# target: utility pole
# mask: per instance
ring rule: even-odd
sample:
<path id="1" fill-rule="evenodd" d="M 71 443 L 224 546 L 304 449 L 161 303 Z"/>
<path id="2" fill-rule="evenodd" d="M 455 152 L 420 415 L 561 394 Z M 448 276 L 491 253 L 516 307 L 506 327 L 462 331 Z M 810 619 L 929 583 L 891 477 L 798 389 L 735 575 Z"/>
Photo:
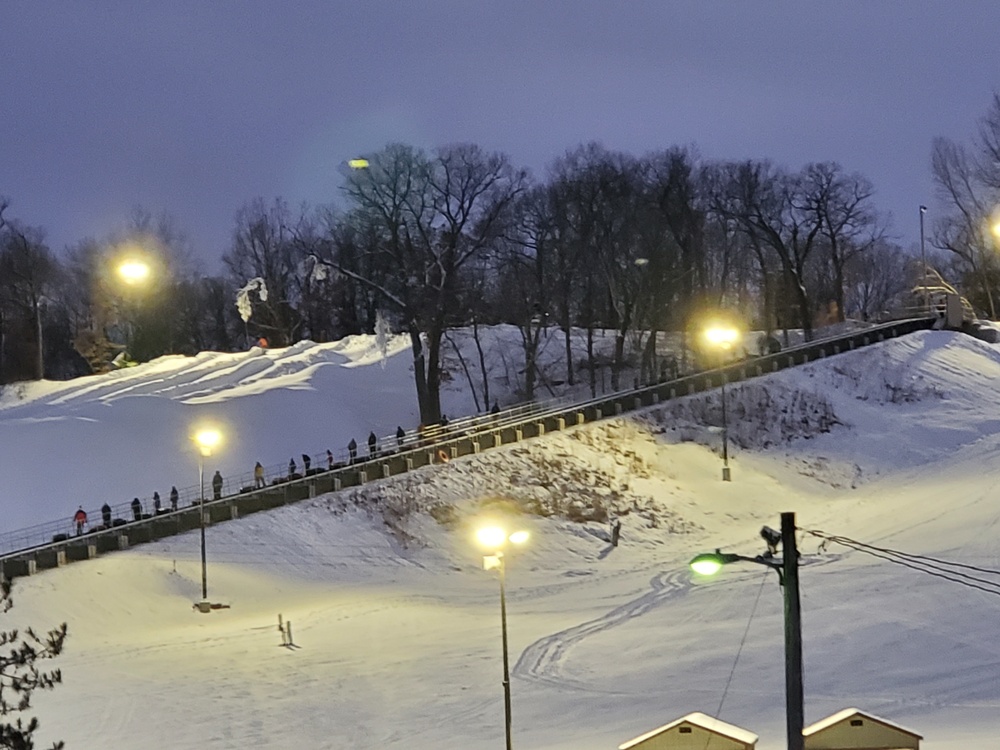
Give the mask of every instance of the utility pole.
<path id="1" fill-rule="evenodd" d="M 920 230 L 921 264 L 921 271 L 925 313 L 930 315 L 930 303 L 927 288 L 927 271 L 925 249 L 924 220 L 924 215 L 927 210 L 926 206 L 920 204 L 919 208 Z"/>
<path id="2" fill-rule="evenodd" d="M 797 543 L 795 533 L 795 512 L 783 512 L 781 516 L 781 529 L 783 556 L 782 569 L 782 582 L 784 598 L 785 656 L 787 750 L 804 750 L 803 730 L 804 726 L 802 645 Z"/>

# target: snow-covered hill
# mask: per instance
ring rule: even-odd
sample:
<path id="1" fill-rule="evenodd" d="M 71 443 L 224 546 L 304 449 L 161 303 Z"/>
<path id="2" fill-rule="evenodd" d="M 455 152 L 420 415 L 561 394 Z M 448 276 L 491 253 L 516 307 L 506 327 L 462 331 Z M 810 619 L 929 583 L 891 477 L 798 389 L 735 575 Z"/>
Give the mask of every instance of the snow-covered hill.
<path id="1" fill-rule="evenodd" d="M 515 746 L 540 750 L 606 750 L 695 709 L 758 732 L 761 750 L 784 747 L 782 600 L 774 574 L 752 565 L 730 567 L 711 582 L 693 581 L 685 565 L 694 553 L 718 547 L 753 556 L 763 550 L 757 530 L 791 509 L 800 526 L 905 551 L 998 570 L 1000 411 L 993 391 L 1000 380 L 1000 348 L 955 333 L 923 332 L 730 388 L 733 482 L 720 482 L 718 394 L 704 394 L 589 426 L 208 529 L 209 595 L 232 608 L 198 615 L 190 607 L 200 596 L 199 536 L 192 534 L 18 581 L 9 622 L 71 625 L 62 686 L 34 700 L 45 738 L 64 738 L 71 748 L 496 748 L 504 743 L 498 590 L 471 538 L 478 517 L 499 516 L 531 530 L 531 542 L 508 559 L 508 595 Z M 384 434 L 415 418 L 403 341 L 383 363 L 371 339 L 361 337 L 336 345 L 300 345 L 287 350 L 166 359 L 97 379 L 30 386 L 0 405 L 5 517 L 29 524 L 75 508 L 78 488 L 137 494 L 137 482 L 160 488 L 197 469 L 187 446 L 187 425 L 206 408 L 234 428 L 218 466 L 239 471 L 259 456 L 275 461 L 375 430 Z M 895 565 L 801 534 L 807 723 L 852 705 L 915 728 L 932 750 L 993 746 L 1000 706 L 1000 648 L 992 645 L 998 597 Z M 468 389 L 455 379 L 446 395 L 446 412 L 471 412 Z M 622 544 L 614 549 L 607 543 L 607 513 L 623 519 Z M 297 649 L 281 648 L 277 615 L 292 621 Z"/>

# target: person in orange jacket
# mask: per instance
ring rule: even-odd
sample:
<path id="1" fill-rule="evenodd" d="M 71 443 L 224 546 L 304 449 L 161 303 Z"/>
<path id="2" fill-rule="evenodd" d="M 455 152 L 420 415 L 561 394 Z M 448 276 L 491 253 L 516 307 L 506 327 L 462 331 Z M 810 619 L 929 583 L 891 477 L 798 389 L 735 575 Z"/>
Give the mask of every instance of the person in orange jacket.
<path id="1" fill-rule="evenodd" d="M 85 526 L 87 522 L 87 513 L 80 506 L 74 515 L 74 520 L 76 528 L 76 535 L 78 536 L 82 535 Z"/>

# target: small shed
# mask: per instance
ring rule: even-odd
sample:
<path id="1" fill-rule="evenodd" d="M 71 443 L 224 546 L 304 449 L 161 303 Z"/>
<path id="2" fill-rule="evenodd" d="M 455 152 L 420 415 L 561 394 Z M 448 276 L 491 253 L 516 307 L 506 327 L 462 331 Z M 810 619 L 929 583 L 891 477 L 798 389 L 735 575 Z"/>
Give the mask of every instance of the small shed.
<path id="1" fill-rule="evenodd" d="M 919 750 L 921 736 L 888 720 L 863 712 L 856 708 L 847 708 L 809 726 L 803 730 L 805 750 Z"/>
<path id="2" fill-rule="evenodd" d="M 749 731 L 699 712 L 694 712 L 619 745 L 618 750 L 754 750 L 759 736 Z"/>

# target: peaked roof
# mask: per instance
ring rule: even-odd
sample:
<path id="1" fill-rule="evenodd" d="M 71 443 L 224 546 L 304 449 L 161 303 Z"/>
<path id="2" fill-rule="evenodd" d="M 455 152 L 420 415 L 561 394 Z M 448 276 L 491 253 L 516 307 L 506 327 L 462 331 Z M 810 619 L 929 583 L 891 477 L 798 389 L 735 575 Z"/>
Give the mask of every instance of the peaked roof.
<path id="1" fill-rule="evenodd" d="M 858 715 L 919 739 L 924 739 L 921 735 L 913 731 L 888 720 L 869 713 L 862 712 L 859 708 L 846 708 L 807 727 L 803 731 L 803 736 L 809 736 L 825 729 L 853 716 Z"/>
<path id="2" fill-rule="evenodd" d="M 757 742 L 759 736 L 749 731 L 700 712 L 693 712 L 660 727 L 619 745 L 618 750 L 627 750 L 644 741 L 684 723 L 692 724 L 713 733 L 730 738 L 737 741 L 752 745 Z"/>

